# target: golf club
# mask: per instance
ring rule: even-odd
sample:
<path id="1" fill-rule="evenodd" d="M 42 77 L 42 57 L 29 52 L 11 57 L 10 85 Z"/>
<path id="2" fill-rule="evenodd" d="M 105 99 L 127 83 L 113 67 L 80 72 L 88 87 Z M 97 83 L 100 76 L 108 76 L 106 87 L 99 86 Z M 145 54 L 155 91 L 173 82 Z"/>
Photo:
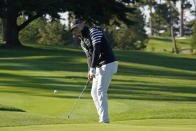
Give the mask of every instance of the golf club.
<path id="1" fill-rule="evenodd" d="M 84 88 L 80 94 L 80 95 L 77 99 L 73 107 L 72 108 L 72 109 L 67 116 L 68 120 L 69 119 L 75 107 L 83 94 L 88 85 L 90 81 L 91 80 L 88 80 Z"/>

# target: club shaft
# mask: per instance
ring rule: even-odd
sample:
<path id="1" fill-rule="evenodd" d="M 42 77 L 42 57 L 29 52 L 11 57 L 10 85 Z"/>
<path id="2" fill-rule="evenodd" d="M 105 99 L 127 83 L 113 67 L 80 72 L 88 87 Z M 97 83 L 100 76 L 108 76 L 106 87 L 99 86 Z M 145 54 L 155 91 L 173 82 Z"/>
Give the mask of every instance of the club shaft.
<path id="1" fill-rule="evenodd" d="M 89 83 L 89 80 L 88 80 L 85 86 L 80 94 L 80 95 L 77 99 L 73 107 L 72 106 L 72 110 L 69 112 L 68 117 L 68 119 L 71 115 L 77 104 L 83 94 Z"/>

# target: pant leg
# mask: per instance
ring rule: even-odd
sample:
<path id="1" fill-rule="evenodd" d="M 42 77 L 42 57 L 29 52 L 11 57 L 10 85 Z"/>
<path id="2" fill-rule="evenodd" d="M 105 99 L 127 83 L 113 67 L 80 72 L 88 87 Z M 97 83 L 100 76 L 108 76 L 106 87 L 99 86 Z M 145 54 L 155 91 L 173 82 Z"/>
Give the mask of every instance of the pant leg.
<path id="1" fill-rule="evenodd" d="M 106 65 L 105 65 L 100 68 L 99 67 L 98 76 L 98 83 L 97 88 L 98 98 L 98 102 L 100 106 L 99 114 L 100 120 L 100 122 L 109 122 L 108 104 L 108 100 L 107 93 L 109 85 L 112 79 L 112 75 L 117 72 L 118 63 L 114 62 L 111 63 Z"/>
<path id="2" fill-rule="evenodd" d="M 109 74 L 106 78 L 106 74 L 105 77 L 100 76 L 98 84 L 98 92 L 97 90 L 98 96 L 98 101 L 100 105 L 99 114 L 100 114 L 99 118 L 100 116 L 100 122 L 109 122 L 109 118 L 108 107 L 108 98 L 107 93 L 110 82 L 112 78 L 111 74 L 110 76 Z"/>
<path id="3" fill-rule="evenodd" d="M 93 99 L 95 106 L 97 110 L 98 115 L 100 116 L 99 112 L 100 108 L 100 106 L 98 101 L 98 97 L 97 93 L 98 95 L 97 91 L 98 89 L 97 88 L 98 82 L 98 78 L 96 73 L 95 79 L 94 77 L 93 79 L 91 91 L 91 95 Z"/>

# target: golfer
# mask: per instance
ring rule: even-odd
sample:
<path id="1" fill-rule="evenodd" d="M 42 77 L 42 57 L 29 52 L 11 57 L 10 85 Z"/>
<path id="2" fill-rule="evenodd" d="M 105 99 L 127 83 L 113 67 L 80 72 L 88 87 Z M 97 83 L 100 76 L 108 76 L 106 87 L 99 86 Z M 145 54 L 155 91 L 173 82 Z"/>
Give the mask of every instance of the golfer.
<path id="1" fill-rule="evenodd" d="M 117 61 L 110 45 L 106 37 L 103 32 L 99 29 L 95 27 L 89 27 L 84 24 L 81 20 L 77 19 L 76 19 L 72 21 L 71 25 L 71 29 L 73 33 L 77 36 L 78 36 L 81 41 L 81 46 L 87 57 L 88 69 L 89 69 L 88 74 L 88 80 L 93 80 L 92 84 L 91 95 L 95 104 L 99 117 L 99 122 L 102 123 L 109 123 L 108 104 L 107 91 L 110 83 L 112 79 L 112 75 L 117 72 L 118 65 L 118 61 Z"/>

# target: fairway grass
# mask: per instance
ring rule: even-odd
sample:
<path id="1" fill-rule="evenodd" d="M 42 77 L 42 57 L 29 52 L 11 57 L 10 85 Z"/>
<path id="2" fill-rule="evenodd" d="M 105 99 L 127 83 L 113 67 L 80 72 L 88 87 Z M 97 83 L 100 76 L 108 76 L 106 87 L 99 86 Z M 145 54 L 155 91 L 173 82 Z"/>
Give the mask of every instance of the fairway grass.
<path id="1" fill-rule="evenodd" d="M 173 45 L 172 39 L 169 37 L 157 37 L 151 36 L 148 42 L 147 47 L 145 50 L 147 51 L 154 52 L 167 52 L 171 53 L 174 46 Z M 177 48 L 180 50 L 187 49 L 191 49 L 191 39 L 192 38 L 188 37 L 183 39 L 177 38 L 176 39 Z"/>
<path id="2" fill-rule="evenodd" d="M 165 119 L 159 120 L 154 119 L 156 120 L 134 120 L 125 122 L 117 122 L 110 124 L 97 124 L 93 123 L 89 124 L 68 124 L 42 125 L 21 126 L 15 127 L 4 127 L 0 128 L 0 130 L 5 131 L 19 131 L 23 130 L 28 131 L 60 131 L 64 130 L 71 131 L 85 131 L 89 130 L 98 131 L 141 131 L 195 131 L 196 127 L 195 123 L 196 121 L 196 120 L 175 120 Z"/>
<path id="3" fill-rule="evenodd" d="M 196 57 L 189 55 L 177 55 L 165 53 L 154 53 L 139 51 L 128 51 L 114 50 L 119 61 L 119 69 L 117 74 L 113 78 L 108 92 L 109 104 L 109 109 L 111 124 L 99 124 L 95 106 L 90 95 L 91 85 L 88 86 L 82 98 L 79 102 L 69 120 L 66 117 L 80 93 L 84 87 L 87 80 L 87 70 L 86 58 L 83 52 L 79 48 L 40 46 L 42 45 L 26 45 L 27 47 L 16 49 L 0 49 L 0 131 L 57 131 L 66 130 L 70 131 L 75 130 L 100 130 L 104 131 L 108 130 L 117 131 L 171 131 L 196 131 Z M 54 94 L 54 90 L 58 90 L 58 93 Z"/>

